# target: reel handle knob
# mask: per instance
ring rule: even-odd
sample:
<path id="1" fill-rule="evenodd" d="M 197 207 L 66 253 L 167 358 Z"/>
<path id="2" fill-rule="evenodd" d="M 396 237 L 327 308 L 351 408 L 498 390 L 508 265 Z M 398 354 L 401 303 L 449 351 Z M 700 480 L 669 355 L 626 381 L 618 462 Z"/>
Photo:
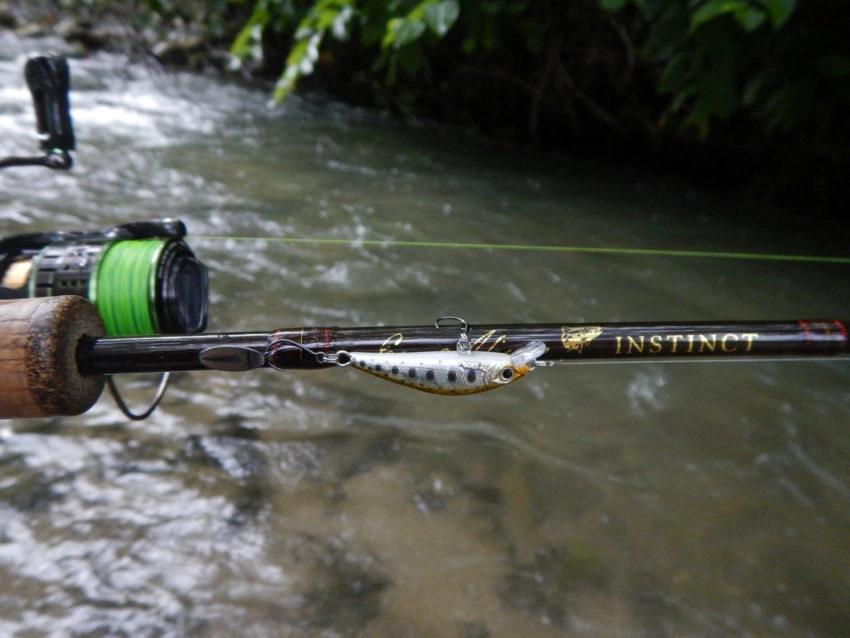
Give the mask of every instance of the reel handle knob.
<path id="1" fill-rule="evenodd" d="M 75 138 L 71 119 L 69 98 L 70 76 L 67 60 L 63 57 L 55 56 L 36 55 L 29 58 L 25 64 L 24 75 L 33 98 L 41 149 L 47 153 L 50 160 L 47 164 L 50 168 L 67 169 L 71 168 L 72 162 L 69 152 L 75 149 Z"/>

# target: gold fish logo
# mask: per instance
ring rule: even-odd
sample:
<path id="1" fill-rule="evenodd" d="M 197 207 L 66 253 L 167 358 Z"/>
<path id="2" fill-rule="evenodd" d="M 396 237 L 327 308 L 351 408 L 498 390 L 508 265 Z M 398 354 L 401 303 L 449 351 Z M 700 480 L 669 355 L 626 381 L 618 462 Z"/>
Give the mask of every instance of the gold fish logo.
<path id="1" fill-rule="evenodd" d="M 562 332 L 561 341 L 565 351 L 575 352 L 582 355 L 583 348 L 602 333 L 602 328 L 597 326 L 584 327 L 578 328 L 569 328 L 563 325 Z"/>

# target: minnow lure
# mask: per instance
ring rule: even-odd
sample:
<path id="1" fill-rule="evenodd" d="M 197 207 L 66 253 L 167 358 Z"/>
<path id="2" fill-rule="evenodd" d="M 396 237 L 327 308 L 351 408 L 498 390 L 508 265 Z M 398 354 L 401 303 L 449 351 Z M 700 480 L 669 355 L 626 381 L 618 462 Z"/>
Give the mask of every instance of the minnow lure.
<path id="1" fill-rule="evenodd" d="M 444 327 L 448 321 L 458 322 L 461 329 L 455 350 L 396 353 L 392 352 L 352 352 L 341 350 L 331 353 L 314 351 L 299 343 L 286 339 L 272 340 L 264 352 L 241 346 L 226 345 L 212 346 L 200 352 L 199 360 L 205 367 L 216 370 L 243 371 L 265 366 L 277 368 L 271 356 L 283 344 L 301 349 L 315 357 L 318 363 L 354 368 L 409 387 L 436 394 L 457 395 L 477 393 L 501 387 L 524 376 L 540 362 L 536 361 L 548 350 L 545 342 L 537 340 L 529 342 L 511 353 L 473 351 L 468 334 L 468 323 L 456 317 L 442 317 L 435 322 L 436 327 Z"/>
<path id="2" fill-rule="evenodd" d="M 467 351 L 461 348 L 456 351 L 393 353 L 376 353 L 339 351 L 326 359 L 340 366 L 350 366 L 374 375 L 412 388 L 432 393 L 447 395 L 457 395 L 477 393 L 501 387 L 524 376 L 534 367 L 537 358 L 545 352 L 547 347 L 543 341 L 533 341 L 510 353 Z"/>

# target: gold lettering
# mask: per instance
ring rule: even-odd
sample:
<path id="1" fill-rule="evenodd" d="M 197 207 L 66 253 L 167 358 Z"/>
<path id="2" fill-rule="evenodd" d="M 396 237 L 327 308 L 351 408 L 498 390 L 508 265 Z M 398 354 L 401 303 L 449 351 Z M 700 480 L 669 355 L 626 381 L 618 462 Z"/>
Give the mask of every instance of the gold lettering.
<path id="1" fill-rule="evenodd" d="M 614 336 L 614 355 L 651 355 L 724 354 L 732 354 L 752 351 L 755 343 L 759 337 L 759 333 L 727 333 L 720 335 L 716 333 L 710 334 L 688 334 L 618 335 Z"/>
<path id="2" fill-rule="evenodd" d="M 490 338 L 494 336 L 497 330 L 491 330 L 474 341 L 471 345 L 474 350 L 481 350 L 486 345 Z M 494 350 L 500 343 L 506 340 L 506 335 L 502 334 L 495 338 L 487 350 L 490 351 Z"/>
<path id="3" fill-rule="evenodd" d="M 716 346 L 717 334 L 712 334 L 710 339 L 705 335 L 700 334 L 698 337 L 700 341 L 699 353 L 705 352 L 706 350 L 710 352 L 715 352 Z"/>
<path id="4" fill-rule="evenodd" d="M 506 335 L 500 335 L 499 337 L 495 339 L 493 343 L 487 351 L 491 351 L 495 349 L 498 345 L 506 339 Z"/>
<path id="5" fill-rule="evenodd" d="M 631 354 L 633 350 L 637 351 L 639 353 L 643 353 L 644 347 L 644 336 L 640 334 L 638 342 L 631 336 L 627 337 L 628 341 L 628 354 Z"/>
<path id="6" fill-rule="evenodd" d="M 744 349 L 745 352 L 750 352 L 752 349 L 754 340 L 759 338 L 759 333 L 744 333 L 740 335 L 741 339 L 745 341 L 747 345 Z"/>
<path id="7" fill-rule="evenodd" d="M 737 345 L 729 345 L 729 342 L 738 342 L 738 336 L 734 334 L 730 333 L 723 336 L 721 343 L 721 350 L 724 352 L 731 353 L 737 351 Z"/>
<path id="8" fill-rule="evenodd" d="M 399 346 L 402 342 L 404 338 L 403 333 L 395 333 L 386 339 L 382 344 L 379 350 L 380 353 L 392 352 L 393 347 Z"/>
<path id="9" fill-rule="evenodd" d="M 681 335 L 668 335 L 666 338 L 667 341 L 671 342 L 670 353 L 674 355 L 677 351 L 677 347 L 678 343 L 684 337 Z"/>
<path id="10" fill-rule="evenodd" d="M 649 338 L 650 347 L 649 345 L 649 353 L 656 354 L 662 351 L 662 335 L 654 335 Z"/>
<path id="11" fill-rule="evenodd" d="M 480 350 L 495 333 L 495 330 L 491 330 L 478 338 L 471 344 L 472 348 L 476 350 Z"/>

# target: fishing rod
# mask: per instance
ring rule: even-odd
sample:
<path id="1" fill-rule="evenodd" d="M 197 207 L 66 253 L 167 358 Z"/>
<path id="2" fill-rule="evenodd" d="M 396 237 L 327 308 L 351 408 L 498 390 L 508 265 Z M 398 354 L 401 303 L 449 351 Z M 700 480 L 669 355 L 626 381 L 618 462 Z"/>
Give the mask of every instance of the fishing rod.
<path id="1" fill-rule="evenodd" d="M 783 321 L 612 323 L 577 324 L 573 323 L 471 325 L 458 317 L 444 317 L 429 325 L 338 328 L 330 327 L 303 327 L 260 332 L 235 332 L 170 335 L 106 336 L 102 320 L 95 306 L 79 295 L 0 301 L 0 377 L 4 390 L 0 396 L 0 419 L 81 414 L 95 404 L 108 378 L 125 373 L 191 371 L 245 372 L 262 368 L 304 370 L 350 366 L 409 387 L 438 394 L 461 395 L 499 388 L 521 378 L 537 367 L 565 363 L 632 361 L 738 360 L 793 357 L 822 358 L 849 354 L 848 322 L 828 319 Z"/>
<path id="2" fill-rule="evenodd" d="M 825 357 L 848 353 L 848 322 L 829 320 L 619 323 L 569 324 L 485 324 L 472 326 L 460 318 L 444 317 L 429 325 L 362 327 L 303 327 L 261 332 L 90 338 L 82 340 L 78 353 L 78 364 L 82 374 L 121 374 L 125 373 L 204 370 L 245 371 L 263 367 L 278 369 L 316 369 L 344 365 L 340 358 L 358 352 L 384 354 L 446 352 L 472 356 L 477 353 L 512 353 L 533 342 L 546 346 L 533 358 L 538 366 L 599 361 L 757 358 L 794 356 Z"/>
<path id="3" fill-rule="evenodd" d="M 185 242 L 186 226 L 177 219 L 130 223 L 94 231 L 33 233 L 0 240 L 0 419 L 78 415 L 92 407 L 106 385 L 128 419 L 144 419 L 152 413 L 163 397 L 171 372 L 198 370 L 241 372 L 259 369 L 316 369 L 349 366 L 408 387 L 443 395 L 464 395 L 495 389 L 520 379 L 536 367 L 564 363 L 610 361 L 739 359 L 772 357 L 825 357 L 848 354 L 847 322 L 829 319 L 757 322 L 573 323 L 471 325 L 459 317 L 441 317 L 432 324 L 388 327 L 306 327 L 257 332 L 207 334 L 208 272 Z M 0 167 L 30 165 L 70 169 L 74 140 L 67 100 L 68 70 L 63 59 L 35 56 L 28 61 L 26 77 L 33 94 L 44 157 L 0 159 Z M 115 374 L 157 372 L 163 375 L 150 408 L 138 414 L 128 410 L 114 382 Z"/>

